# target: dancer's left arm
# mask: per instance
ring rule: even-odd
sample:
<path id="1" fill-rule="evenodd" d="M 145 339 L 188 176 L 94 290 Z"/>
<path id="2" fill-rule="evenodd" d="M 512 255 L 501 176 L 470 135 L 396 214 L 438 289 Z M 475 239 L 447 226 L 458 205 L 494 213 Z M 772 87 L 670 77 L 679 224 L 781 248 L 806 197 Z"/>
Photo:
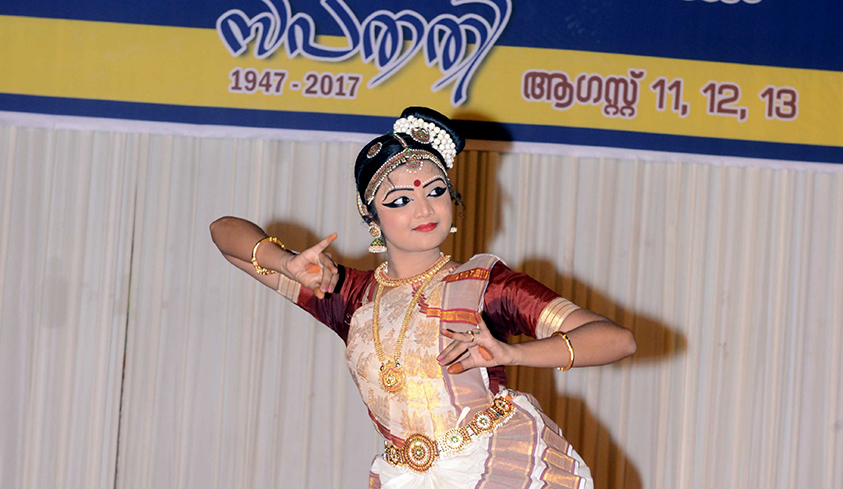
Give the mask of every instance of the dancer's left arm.
<path id="1" fill-rule="evenodd" d="M 453 340 L 438 357 L 440 364 L 450 365 L 449 372 L 454 373 L 473 367 L 489 367 L 501 365 L 519 365 L 535 367 L 565 367 L 570 363 L 571 354 L 564 337 L 550 334 L 555 331 L 565 332 L 574 352 L 573 367 L 604 365 L 618 361 L 635 353 L 637 346 L 632 332 L 603 316 L 586 309 L 579 308 L 528 275 L 510 269 L 499 261 L 492 269 L 484 297 L 484 318 L 491 322 L 487 325 L 482 320 L 471 333 L 442 330 L 443 335 Z M 505 339 L 518 333 L 540 339 L 510 345 Z M 495 332 L 490 332 L 489 324 Z"/>
<path id="2" fill-rule="evenodd" d="M 494 337 L 482 319 L 472 334 L 444 329 L 440 333 L 454 341 L 446 347 L 438 358 L 441 365 L 450 365 L 449 373 L 457 373 L 473 367 L 490 367 L 500 365 L 518 365 L 534 367 L 566 367 L 570 361 L 570 352 L 564 339 L 558 335 L 543 339 L 514 344 L 510 344 L 500 341 Z M 636 341 L 631 331 L 600 315 L 585 309 L 578 309 L 570 314 L 562 323 L 562 331 L 565 331 L 575 353 L 573 367 L 583 367 L 609 364 L 632 355 L 637 349 Z"/>

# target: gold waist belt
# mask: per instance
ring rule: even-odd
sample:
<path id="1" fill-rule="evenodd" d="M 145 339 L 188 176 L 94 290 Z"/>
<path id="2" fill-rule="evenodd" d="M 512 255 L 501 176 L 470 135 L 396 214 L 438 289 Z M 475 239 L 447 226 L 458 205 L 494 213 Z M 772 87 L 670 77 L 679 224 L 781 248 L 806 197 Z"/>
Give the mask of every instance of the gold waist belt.
<path id="1" fill-rule="evenodd" d="M 398 447 L 390 442 L 385 442 L 384 458 L 390 465 L 406 467 L 418 473 L 427 471 L 437 459 L 454 455 L 463 450 L 471 443 L 478 440 L 482 436 L 489 436 L 500 425 L 509 419 L 514 411 L 515 407 L 510 396 L 505 394 L 499 394 L 493 400 L 491 406 L 475 414 L 472 420 L 465 426 L 450 429 L 435 440 L 421 433 L 413 434 L 407 437 L 402 447 Z"/>

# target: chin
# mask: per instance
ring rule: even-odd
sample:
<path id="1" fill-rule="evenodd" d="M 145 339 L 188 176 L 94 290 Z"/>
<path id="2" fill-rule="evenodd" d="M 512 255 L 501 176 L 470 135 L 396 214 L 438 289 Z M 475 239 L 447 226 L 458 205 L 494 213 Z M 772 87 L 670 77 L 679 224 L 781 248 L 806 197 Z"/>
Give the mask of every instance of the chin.
<path id="1" fill-rule="evenodd" d="M 438 248 L 443 244 L 445 240 L 448 236 L 448 234 L 441 236 L 433 236 L 428 240 L 421 241 L 421 239 L 419 244 L 423 244 L 425 250 L 433 249 Z"/>
<path id="2" fill-rule="evenodd" d="M 407 240 L 407 242 L 401 244 L 395 243 L 398 247 L 407 251 L 417 252 L 428 251 L 440 247 L 449 234 L 444 234 L 434 231 L 427 235 L 417 236 Z"/>

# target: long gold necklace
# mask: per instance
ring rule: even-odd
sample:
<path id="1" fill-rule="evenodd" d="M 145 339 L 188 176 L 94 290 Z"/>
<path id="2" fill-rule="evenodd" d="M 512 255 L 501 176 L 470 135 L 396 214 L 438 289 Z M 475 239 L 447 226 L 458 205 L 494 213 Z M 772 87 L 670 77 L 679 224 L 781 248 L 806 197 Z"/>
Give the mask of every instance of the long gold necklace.
<path id="1" fill-rule="evenodd" d="M 391 279 L 385 275 L 387 263 L 382 264 L 375 270 L 375 277 L 378 283 L 375 296 L 373 310 L 373 338 L 376 353 L 381 364 L 379 374 L 379 381 L 384 390 L 391 393 L 399 391 L 404 385 L 405 377 L 400 357 L 405 336 L 412 318 L 413 312 L 423 292 L 437 273 L 450 261 L 450 255 L 440 255 L 439 259 L 429 268 L 420 274 L 402 279 Z M 381 297 L 385 286 L 392 287 L 421 282 L 413 297 L 409 307 L 404 317 L 397 341 L 393 359 L 387 359 L 382 347 L 379 334 L 379 317 Z"/>

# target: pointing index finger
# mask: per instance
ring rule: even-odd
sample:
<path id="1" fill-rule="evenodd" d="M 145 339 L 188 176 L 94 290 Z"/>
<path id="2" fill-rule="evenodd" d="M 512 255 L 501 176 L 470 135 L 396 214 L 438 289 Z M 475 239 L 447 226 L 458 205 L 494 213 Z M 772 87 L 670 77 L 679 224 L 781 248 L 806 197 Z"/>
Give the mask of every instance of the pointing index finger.
<path id="1" fill-rule="evenodd" d="M 320 253 L 330 245 L 337 237 L 337 233 L 333 233 L 328 236 L 312 247 L 312 248 L 316 253 Z"/>

